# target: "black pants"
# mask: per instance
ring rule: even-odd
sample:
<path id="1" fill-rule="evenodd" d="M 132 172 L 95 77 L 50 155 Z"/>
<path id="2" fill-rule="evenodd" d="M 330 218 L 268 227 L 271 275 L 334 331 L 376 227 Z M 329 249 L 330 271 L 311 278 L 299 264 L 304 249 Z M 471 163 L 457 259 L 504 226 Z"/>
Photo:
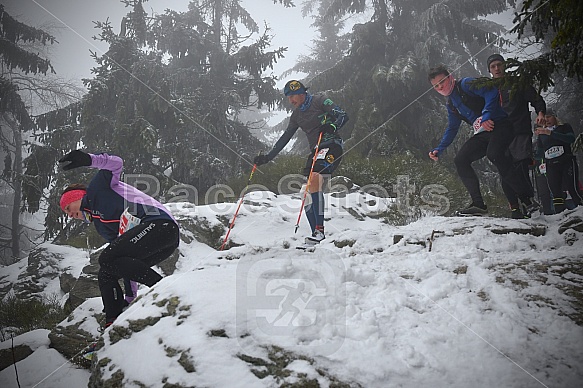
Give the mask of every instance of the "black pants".
<path id="1" fill-rule="evenodd" d="M 496 121 L 494 130 L 489 132 L 482 132 L 471 137 L 461 148 L 454 160 L 458 173 L 472 200 L 472 202 L 477 204 L 484 203 L 481 192 L 478 178 L 471 164 L 485 156 L 495 165 L 497 169 L 502 181 L 506 183 L 517 193 L 519 197 L 528 196 L 528 188 L 514 176 L 512 169 L 513 163 L 512 159 L 507 150 L 514 137 L 512 125 L 509 120 L 505 119 Z"/>
<path id="2" fill-rule="evenodd" d="M 150 267 L 159 263 L 170 256 L 179 245 L 179 229 L 175 222 L 167 220 L 155 220 L 155 221 L 138 225 L 117 238 L 102 252 L 99 258 L 100 268 L 98 274 L 98 281 L 103 302 L 107 322 L 113 321 L 122 311 L 124 307 L 124 296 L 118 280 L 122 278 L 126 278 L 151 287 L 163 278 Z"/>
<path id="3" fill-rule="evenodd" d="M 554 214 L 553 204 L 553 200 L 550 189 L 548 181 L 546 174 L 542 174 L 537 171 L 535 175 L 535 179 L 536 181 L 539 201 L 540 201 L 543 208 L 543 213 L 546 215 L 550 215 Z M 539 166 L 536 167 L 538 170 Z"/>
<path id="4" fill-rule="evenodd" d="M 534 190 L 530 176 L 530 171 L 531 159 L 526 159 L 521 161 L 513 163 L 512 170 L 512 175 L 518 179 L 523 182 L 524 187 L 528 189 L 526 195 L 530 198 L 534 197 Z M 509 203 L 511 208 L 518 208 L 518 195 L 505 180 L 501 182 L 503 191 Z"/>
<path id="5" fill-rule="evenodd" d="M 527 191 L 526 196 L 530 198 L 534 196 L 534 190 L 533 183 L 530 176 L 533 152 L 532 151 L 532 133 L 529 133 L 523 134 L 516 134 L 509 146 L 509 153 L 513 160 L 512 175 L 516 178 Z M 501 183 L 503 191 L 508 201 L 511 208 L 518 208 L 519 200 L 518 195 L 506 181 L 502 181 Z"/>
<path id="6" fill-rule="evenodd" d="M 556 213 L 563 211 L 566 207 L 564 202 L 567 191 L 571 195 L 574 205 L 579 206 L 582 202 L 581 194 L 578 188 L 578 165 L 574 156 L 570 155 L 564 155 L 558 158 L 546 160 L 546 170 L 549 187 L 552 195 Z"/>

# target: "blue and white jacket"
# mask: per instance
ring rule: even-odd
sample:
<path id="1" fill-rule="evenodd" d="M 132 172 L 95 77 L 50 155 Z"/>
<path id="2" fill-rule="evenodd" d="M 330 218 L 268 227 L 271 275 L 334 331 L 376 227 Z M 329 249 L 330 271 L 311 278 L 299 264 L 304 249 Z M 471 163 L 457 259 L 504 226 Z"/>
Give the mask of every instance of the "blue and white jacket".
<path id="1" fill-rule="evenodd" d="M 464 92 L 470 96 L 479 96 L 484 98 L 485 103 L 481 115 L 473 111 L 462 102 L 462 97 L 454 86 L 452 93 L 448 97 L 447 112 L 448 110 L 448 125 L 439 144 L 433 151 L 438 151 L 438 155 L 447 148 L 454 140 L 459 130 L 462 120 L 458 114 L 452 108 L 452 106 L 464 117 L 472 124 L 481 116 L 483 121 L 491 120 L 496 121 L 508 118 L 507 114 L 502 107 L 502 102 L 498 88 L 488 87 L 475 88 L 470 85 L 476 78 L 467 77 L 456 81 Z"/>

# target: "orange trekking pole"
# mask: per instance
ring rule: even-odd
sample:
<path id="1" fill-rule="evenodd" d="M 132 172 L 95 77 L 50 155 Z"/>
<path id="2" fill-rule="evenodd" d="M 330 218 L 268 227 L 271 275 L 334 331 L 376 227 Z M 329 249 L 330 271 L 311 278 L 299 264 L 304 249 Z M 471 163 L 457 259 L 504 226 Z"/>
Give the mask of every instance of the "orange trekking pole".
<path id="1" fill-rule="evenodd" d="M 243 193 L 240 198 L 237 208 L 232 220 L 229 225 L 228 230 L 228 231 L 220 248 L 221 252 L 224 248 L 229 237 L 231 231 L 234 225 L 235 220 L 237 216 L 241 206 L 248 187 L 250 183 L 254 173 L 257 168 L 257 164 L 254 164 L 250 175 L 246 186 L 243 191 Z"/>
<path id="2" fill-rule="evenodd" d="M 303 196 L 299 214 L 298 217 L 294 233 L 297 233 L 299 226 L 300 221 L 303 210 L 306 197 L 311 180 L 315 163 L 318 155 L 320 143 L 322 138 L 323 133 L 321 131 L 320 133 L 317 144 L 315 149 L 313 158 L 311 166 L 306 185 L 306 189 Z"/>

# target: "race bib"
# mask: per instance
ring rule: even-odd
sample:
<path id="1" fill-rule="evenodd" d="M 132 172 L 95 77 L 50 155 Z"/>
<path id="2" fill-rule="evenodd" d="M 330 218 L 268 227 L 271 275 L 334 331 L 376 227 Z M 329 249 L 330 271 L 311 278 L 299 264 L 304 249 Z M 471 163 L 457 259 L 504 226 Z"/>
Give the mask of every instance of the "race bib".
<path id="1" fill-rule="evenodd" d="M 551 159 L 556 158 L 564 154 L 564 147 L 559 145 L 560 146 L 555 146 L 551 147 L 545 151 L 545 156 L 547 159 Z"/>
<path id="2" fill-rule="evenodd" d="M 119 235 L 121 235 L 132 228 L 140 224 L 141 220 L 140 218 L 136 217 L 129 213 L 128 209 L 126 209 L 122 214 L 120 218 L 119 228 L 118 233 L 119 231 Z"/>
<path id="3" fill-rule="evenodd" d="M 320 150 L 319 149 L 316 159 L 325 159 L 326 157 L 326 155 L 329 150 L 329 148 L 324 148 Z"/>
<path id="4" fill-rule="evenodd" d="M 546 163 L 541 163 L 539 167 L 539 172 L 542 174 L 546 174 Z"/>
<path id="5" fill-rule="evenodd" d="M 480 116 L 474 121 L 473 126 L 474 135 L 484 131 L 486 130 L 481 126 L 482 121 L 482 117 Z"/>

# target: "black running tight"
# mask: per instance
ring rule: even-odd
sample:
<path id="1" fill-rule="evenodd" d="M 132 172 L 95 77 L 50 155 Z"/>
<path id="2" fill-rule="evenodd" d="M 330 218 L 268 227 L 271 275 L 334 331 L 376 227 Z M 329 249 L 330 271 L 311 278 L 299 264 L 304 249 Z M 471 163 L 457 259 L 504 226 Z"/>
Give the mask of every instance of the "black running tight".
<path id="1" fill-rule="evenodd" d="M 98 281 L 104 305 L 107 323 L 113 321 L 121 312 L 124 306 L 124 299 L 122 290 L 117 279 L 126 278 L 151 287 L 163 277 L 150 267 L 156 265 L 170 256 L 179 245 L 179 229 L 175 222 L 168 220 L 155 220 L 148 223 L 140 224 L 120 236 L 104 249 L 99 258 L 100 269 L 98 275 Z"/>

